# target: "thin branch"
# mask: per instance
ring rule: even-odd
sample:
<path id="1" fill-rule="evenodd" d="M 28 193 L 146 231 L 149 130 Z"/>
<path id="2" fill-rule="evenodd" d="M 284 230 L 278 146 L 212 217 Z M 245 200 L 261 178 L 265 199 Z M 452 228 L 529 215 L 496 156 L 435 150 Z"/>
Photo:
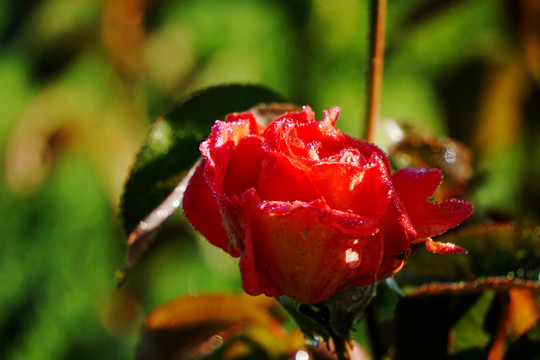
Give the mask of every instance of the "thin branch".
<path id="1" fill-rule="evenodd" d="M 370 61 L 368 69 L 368 81 L 367 116 L 367 122 L 364 139 L 369 142 L 373 142 L 376 128 L 379 116 L 381 98 L 384 58 L 385 36 L 385 31 L 387 7 L 387 0 L 371 0 L 371 12 L 370 16 L 371 22 L 369 38 L 370 44 Z"/>

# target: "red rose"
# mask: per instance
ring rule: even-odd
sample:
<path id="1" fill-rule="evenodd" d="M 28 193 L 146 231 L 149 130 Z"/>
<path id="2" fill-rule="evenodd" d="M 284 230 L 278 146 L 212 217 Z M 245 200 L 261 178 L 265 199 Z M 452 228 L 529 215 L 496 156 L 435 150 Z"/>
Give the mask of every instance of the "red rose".
<path id="1" fill-rule="evenodd" d="M 313 111 L 307 106 L 301 112 L 287 114 L 273 121 L 265 128 L 257 123 L 252 113 L 237 113 L 228 115 L 225 122 L 217 121 L 209 137 L 201 145 L 203 160 L 196 169 L 184 194 L 183 209 L 191 224 L 212 243 L 235 257 L 239 257 L 244 290 L 250 295 L 287 296 L 301 303 L 310 304 L 325 300 L 339 289 L 349 285 L 366 286 L 392 275 L 402 267 L 411 249 L 411 244 L 425 241 L 431 251 L 440 253 L 459 252 L 464 250 L 454 245 L 434 243 L 430 237 L 440 234 L 460 223 L 472 213 L 472 205 L 458 200 L 449 200 L 437 205 L 428 201 L 441 181 L 441 172 L 437 169 L 403 169 L 392 175 L 387 157 L 379 148 L 361 140 L 355 139 L 337 130 L 334 125 L 340 110 L 336 107 L 324 112 L 323 121 L 315 121 Z"/>

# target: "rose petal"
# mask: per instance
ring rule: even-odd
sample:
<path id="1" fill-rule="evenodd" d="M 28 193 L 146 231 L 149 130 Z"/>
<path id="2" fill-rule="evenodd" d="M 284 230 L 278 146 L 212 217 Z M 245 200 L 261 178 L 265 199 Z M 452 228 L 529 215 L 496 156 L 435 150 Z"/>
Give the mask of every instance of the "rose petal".
<path id="1" fill-rule="evenodd" d="M 369 216 L 371 211 L 363 211 L 361 212 L 355 211 L 359 207 L 358 198 L 354 193 L 358 186 L 364 186 L 362 184 L 366 170 L 353 164 L 339 163 L 320 163 L 312 167 L 309 172 L 309 177 L 311 181 L 321 195 L 327 202 L 331 208 L 343 211 L 350 211 L 365 216 Z"/>
<path id="2" fill-rule="evenodd" d="M 257 185 L 257 191 L 262 200 L 290 201 L 303 201 L 308 202 L 319 198 L 318 192 L 300 166 L 296 166 L 291 163 L 291 159 L 279 153 L 268 153 L 262 162 Z"/>
<path id="3" fill-rule="evenodd" d="M 439 204 L 427 202 L 422 209 L 420 205 L 417 205 L 417 209 L 423 211 L 424 216 L 416 220 L 418 221 L 413 220 L 418 230 L 419 237 L 430 237 L 439 235 L 456 226 L 469 217 L 473 211 L 473 206 L 465 201 L 451 199 Z"/>
<path id="4" fill-rule="evenodd" d="M 261 164 L 264 154 L 262 147 L 262 138 L 255 136 L 247 136 L 239 141 L 236 147 L 231 152 L 229 162 L 223 182 L 223 192 L 228 195 L 235 194 L 239 196 L 248 189 L 256 186 L 259 175 Z"/>
<path id="5" fill-rule="evenodd" d="M 223 194 L 217 194 L 215 197 L 218 205 L 222 220 L 222 225 L 226 232 L 230 243 L 229 247 L 237 249 L 239 252 L 243 252 L 247 228 L 248 228 L 247 220 L 238 197 L 236 195 L 231 198 Z"/>
<path id="6" fill-rule="evenodd" d="M 408 254 L 411 243 L 416 236 L 416 231 L 395 191 L 392 186 L 388 172 L 382 159 L 374 153 L 366 166 L 360 167 L 347 163 L 321 163 L 313 166 L 310 172 L 310 177 L 313 183 L 331 208 L 343 211 L 349 211 L 375 221 L 380 231 L 379 235 L 383 244 L 383 255 L 381 267 L 378 274 L 379 279 L 392 275 L 402 266 Z"/>
<path id="7" fill-rule="evenodd" d="M 404 169 L 395 173 L 392 178 L 397 192 L 418 232 L 418 237 L 421 239 L 441 234 L 460 223 L 472 214 L 473 206 L 463 201 L 451 199 L 439 204 L 431 203 L 428 199 L 433 193 L 441 178 L 441 172 L 437 169 Z"/>
<path id="8" fill-rule="evenodd" d="M 432 196 L 442 180 L 442 171 L 436 168 L 427 169 L 425 168 L 406 168 L 398 171 L 393 174 L 392 179 L 397 192 L 400 194 L 400 198 L 404 201 L 412 199 L 419 199 L 424 200 L 427 198 Z"/>
<path id="9" fill-rule="evenodd" d="M 371 235 L 373 231 L 372 225 L 360 216 L 330 209 L 325 203 L 320 201 L 311 203 L 296 202 L 292 204 L 287 202 L 267 202 L 263 201 L 249 211 L 250 225 L 253 238 L 258 240 L 253 243 L 254 262 L 258 273 L 263 274 L 271 284 L 298 302 L 308 304 L 323 301 L 340 288 L 347 284 L 350 279 L 364 285 L 374 281 L 380 259 L 380 242 L 378 236 Z M 342 231 L 348 221 L 357 224 Z"/>
<path id="10" fill-rule="evenodd" d="M 340 111 L 340 107 L 335 106 L 331 108 L 323 111 L 323 118 L 322 123 L 326 126 L 334 126 L 339 116 Z"/>
<path id="11" fill-rule="evenodd" d="M 425 244 L 427 250 L 435 254 L 445 255 L 450 254 L 462 254 L 467 253 L 467 250 L 455 244 L 447 242 L 445 243 L 432 241 L 431 239 L 426 239 Z"/>
<path id="12" fill-rule="evenodd" d="M 213 194 L 205 180 L 203 174 L 206 163 L 206 160 L 203 159 L 196 169 L 188 184 L 184 194 L 182 206 L 185 214 L 192 226 L 206 238 L 211 243 L 227 252 L 237 258 L 240 254 L 235 248 L 230 246 L 229 239 L 222 225 L 222 220 L 216 200 Z"/>
<path id="13" fill-rule="evenodd" d="M 227 122 L 217 121 L 212 128 L 212 131 L 208 138 L 201 144 L 200 149 L 203 155 L 208 160 L 208 165 L 205 171 L 205 177 L 208 182 L 210 187 L 217 193 L 222 193 L 223 182 L 229 166 L 230 159 L 240 140 L 250 135 L 250 122 L 247 120 L 240 120 L 232 122 Z"/>
<path id="14" fill-rule="evenodd" d="M 232 113 L 227 115 L 224 122 L 236 122 L 240 120 L 247 120 L 249 123 L 250 133 L 258 135 L 264 132 L 265 126 L 257 122 L 255 114 L 251 112 L 245 112 L 241 113 Z"/>
<path id="15" fill-rule="evenodd" d="M 266 294 L 268 296 L 275 297 L 283 295 L 283 292 L 280 287 L 275 285 L 267 275 L 259 271 L 257 265 L 257 260 L 254 251 L 253 239 L 251 231 L 251 226 L 248 221 L 246 228 L 242 255 L 239 264 L 242 280 L 242 287 L 246 293 L 254 296 L 262 294 Z M 243 194 L 242 199 L 245 208 L 250 209 L 254 209 L 260 201 L 259 197 L 254 189 L 250 189 Z"/>

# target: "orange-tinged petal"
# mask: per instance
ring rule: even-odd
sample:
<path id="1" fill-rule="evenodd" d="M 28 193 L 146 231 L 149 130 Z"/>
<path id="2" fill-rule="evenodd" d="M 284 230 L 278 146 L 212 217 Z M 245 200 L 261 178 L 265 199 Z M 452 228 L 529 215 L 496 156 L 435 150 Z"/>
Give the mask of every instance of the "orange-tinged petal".
<path id="1" fill-rule="evenodd" d="M 445 243 L 432 241 L 429 237 L 425 242 L 426 248 L 431 252 L 435 254 L 443 255 L 452 254 L 462 254 L 467 253 L 467 250 L 455 244 L 447 242 Z"/>

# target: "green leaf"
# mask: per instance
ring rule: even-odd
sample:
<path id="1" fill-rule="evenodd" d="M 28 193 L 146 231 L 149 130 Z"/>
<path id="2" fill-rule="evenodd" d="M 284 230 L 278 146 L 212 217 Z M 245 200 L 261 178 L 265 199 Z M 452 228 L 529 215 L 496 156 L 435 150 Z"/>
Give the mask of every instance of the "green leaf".
<path id="1" fill-rule="evenodd" d="M 138 260 L 154 239 L 162 225 L 181 204 L 183 193 L 191 175 L 195 162 L 200 158 L 199 145 L 208 135 L 214 122 L 225 117 L 228 113 L 244 111 L 261 104 L 282 101 L 281 96 L 266 88 L 250 85 L 229 85 L 210 88 L 197 93 L 176 107 L 171 112 L 155 121 L 137 158 L 124 189 L 121 210 L 124 222 L 124 229 L 129 233 L 127 266 L 117 273 L 117 282 L 119 286 L 124 282 Z M 265 109 L 260 105 L 256 110 Z"/>
<path id="2" fill-rule="evenodd" d="M 453 326 L 476 300 L 478 296 L 474 294 L 465 296 L 451 296 L 441 295 L 410 297 L 401 298 L 397 306 L 394 321 L 394 335 L 395 359 L 446 359 L 451 339 L 449 334 Z"/>
<path id="3" fill-rule="evenodd" d="M 200 156 L 199 145 L 208 135 L 214 122 L 229 113 L 243 111 L 262 103 L 283 102 L 283 97 L 266 88 L 252 85 L 228 85 L 209 88 L 195 94 L 177 106 L 170 112 L 164 116 L 156 119 L 149 133 L 145 144 L 140 151 L 125 186 L 122 198 L 121 214 L 123 218 L 124 228 L 128 233 L 169 195 Z"/>

